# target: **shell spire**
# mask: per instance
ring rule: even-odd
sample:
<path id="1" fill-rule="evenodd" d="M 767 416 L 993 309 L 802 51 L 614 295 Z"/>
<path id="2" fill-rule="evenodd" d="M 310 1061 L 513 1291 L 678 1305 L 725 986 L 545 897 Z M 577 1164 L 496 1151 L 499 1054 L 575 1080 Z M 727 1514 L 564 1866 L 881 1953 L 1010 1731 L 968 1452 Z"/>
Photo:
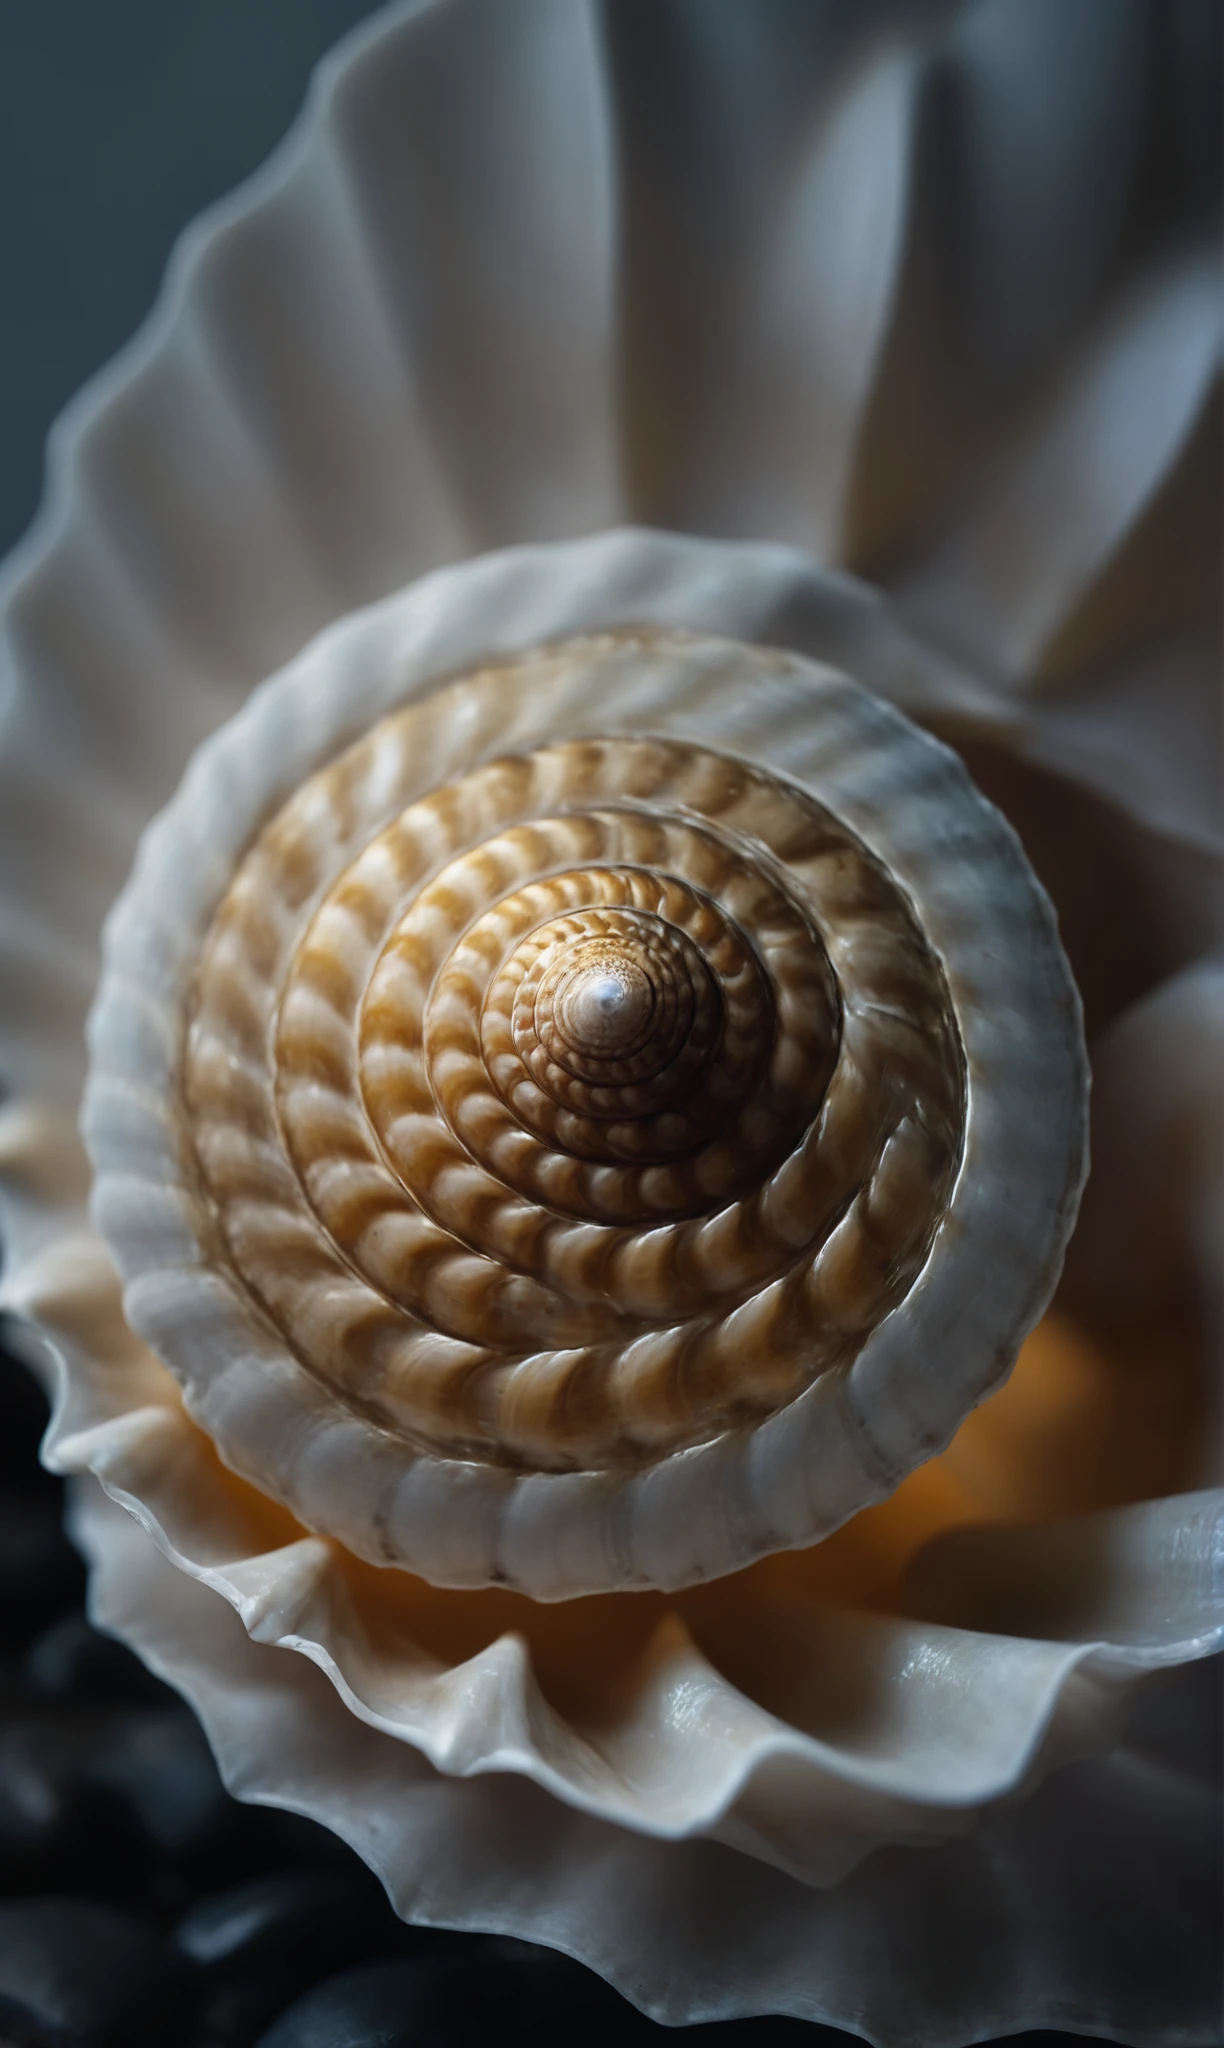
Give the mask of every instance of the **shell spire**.
<path id="1" fill-rule="evenodd" d="M 422 692 L 402 689 L 385 646 L 384 702 L 356 739 L 325 663 L 282 679 L 212 745 L 152 833 L 109 935 L 86 1124 L 98 1176 L 96 1211 L 128 1283 L 127 1315 L 182 1379 L 191 1409 L 238 1471 L 359 1554 L 457 1584 L 508 1582 L 544 1599 L 615 1586 L 683 1585 L 826 1533 L 935 1449 L 1008 1365 L 1049 1290 L 1082 1172 L 1083 1072 L 1077 1006 L 1049 910 L 1010 833 L 949 754 L 844 676 L 798 657 L 692 634 L 620 630 L 533 648 Z M 306 770 L 281 789 L 253 732 L 275 698 L 310 736 Z M 133 1072 L 151 1005 L 164 1025 L 158 1071 Z M 171 963 L 147 939 L 174 924 L 182 935 Z"/>

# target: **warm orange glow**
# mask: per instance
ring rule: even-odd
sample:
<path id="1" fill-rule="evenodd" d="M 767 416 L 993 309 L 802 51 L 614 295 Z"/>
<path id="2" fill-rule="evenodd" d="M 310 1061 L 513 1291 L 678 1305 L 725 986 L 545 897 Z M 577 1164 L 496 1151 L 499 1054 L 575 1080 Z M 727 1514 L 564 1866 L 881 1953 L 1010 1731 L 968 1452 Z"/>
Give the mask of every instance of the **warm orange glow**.
<path id="1" fill-rule="evenodd" d="M 1198 1485 L 1206 1416 L 1201 1379 L 1186 1365 L 1196 1349 L 1174 1330 L 1161 1329 L 1107 1345 L 1051 1312 L 1028 1339 L 1007 1385 L 969 1417 L 945 1452 L 912 1474 L 888 1500 L 860 1514 L 821 1545 L 768 1558 L 724 1580 L 677 1595 L 617 1593 L 546 1605 L 498 1588 L 469 1592 L 434 1587 L 409 1574 L 348 1561 L 346 1578 L 354 1606 L 384 1660 L 395 1661 L 397 1638 L 415 1664 L 424 1650 L 445 1665 L 464 1661 L 507 1631 L 525 1636 L 542 1689 L 558 1710 L 588 1727 L 619 1714 L 643 1674 L 646 1648 L 666 1613 L 679 1613 L 714 1663 L 747 1690 L 767 1689 L 778 1606 L 813 1600 L 875 1611 L 904 1611 L 903 1582 L 907 1568 L 925 1542 L 948 1528 L 973 1522 L 1043 1520 Z M 253 1520 L 251 1534 L 271 1548 L 303 1533 L 290 1516 L 227 1473 Z"/>
<path id="2" fill-rule="evenodd" d="M 1197 1349 L 1182 1333 L 1164 1326 L 1104 1344 L 1055 1311 L 1049 1313 L 1028 1338 L 1007 1385 L 969 1416 L 945 1452 L 914 1472 L 886 1501 L 860 1514 L 819 1547 L 766 1560 L 752 1569 L 777 1589 L 882 1610 L 898 1607 L 905 1570 L 924 1542 L 945 1530 L 968 1522 L 1041 1521 L 1183 1490 L 1203 1482 L 1201 1463 L 1206 1417 L 1201 1377 L 1189 1364 Z"/>

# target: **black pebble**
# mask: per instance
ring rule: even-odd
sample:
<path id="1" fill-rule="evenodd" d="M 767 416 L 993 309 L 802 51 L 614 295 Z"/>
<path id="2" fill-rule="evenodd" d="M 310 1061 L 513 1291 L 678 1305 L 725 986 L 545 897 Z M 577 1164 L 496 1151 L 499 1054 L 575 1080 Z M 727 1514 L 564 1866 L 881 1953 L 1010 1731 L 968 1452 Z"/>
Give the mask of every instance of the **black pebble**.
<path id="1" fill-rule="evenodd" d="M 33 1372 L 18 1362 L 2 1344 L 12 1326 L 7 1317 L 0 1320 L 0 1474 L 29 1480 L 31 1466 L 36 1466 L 38 1446 L 49 1419 L 49 1402 Z"/>
<path id="2" fill-rule="evenodd" d="M 64 1616 L 38 1636 L 26 1653 L 20 1669 L 20 1681 L 30 1696 L 50 1702 L 88 1703 L 96 1705 L 171 1704 L 175 1696 L 123 1644 L 94 1630 L 82 1612 Z"/>
<path id="3" fill-rule="evenodd" d="M 0 1890 L 60 1888 L 101 1893 L 105 1898 L 130 1893 L 155 1877 L 203 1880 L 232 1868 L 229 1853 L 242 1834 L 243 1812 L 224 1792 L 205 1738 L 191 1713 L 179 1702 L 165 1707 L 93 1707 L 35 1702 L 27 1698 L 20 1712 L 10 1706 L 0 1717 Z"/>
<path id="4" fill-rule="evenodd" d="M 360 1964 L 329 1978 L 303 1995 L 259 2037 L 257 2048 L 481 2048 L 481 2044 L 515 2040 L 521 2015 L 512 1972 L 492 1961 L 483 1965 L 478 1948 L 466 1961 L 450 1955 L 397 1956 Z"/>
<path id="5" fill-rule="evenodd" d="M 848 2036 L 840 2030 L 792 2018 L 767 2016 L 708 2023 L 686 2030 L 683 2036 L 688 2048 L 858 2048 L 858 2037 Z"/>
<path id="6" fill-rule="evenodd" d="M 355 1852 L 338 1836 L 320 1824 L 290 1811 L 254 1805 L 233 1805 L 233 1812 L 241 1826 L 232 1859 L 216 1882 L 221 1883 L 286 1868 L 328 1868 L 344 1870 L 372 1883 L 381 1901 L 385 1895 Z"/>
<path id="7" fill-rule="evenodd" d="M 84 1845 L 85 1830 L 78 1814 L 74 1788 L 82 1770 L 86 1750 L 79 1733 L 25 1718 L 10 1720 L 0 1733 L 0 1885 L 5 1891 L 39 1889 L 54 1881 Z"/>
<path id="8" fill-rule="evenodd" d="M 326 1974 L 395 1941 L 399 1929 L 379 1887 L 359 1865 L 350 1870 L 305 1870 L 277 1872 L 198 1900 L 180 1920 L 173 1937 L 174 1954 L 199 1982 L 201 2031 L 210 2042 L 249 2041 L 286 2003 Z"/>
<path id="9" fill-rule="evenodd" d="M 167 2022 L 170 1988 L 154 1933 L 137 1918 L 85 1900 L 35 1900 L 0 1906 L 0 2033 L 24 2048 L 124 2048 L 155 2039 Z"/>
<path id="10" fill-rule="evenodd" d="M 66 1609 L 79 1604 L 84 1592 L 84 1567 L 62 1531 L 60 1490 L 36 1485 L 0 1492 L 0 1631 L 8 1641 L 24 1640 Z"/>
<path id="11" fill-rule="evenodd" d="M 394 1933 L 395 1924 L 375 1882 L 358 1871 L 351 1873 L 310 1870 L 276 1872 L 198 1900 L 180 1920 L 173 1939 L 184 1960 L 201 1970 L 218 1972 L 280 1962 L 304 1947 L 321 1959 L 318 1975 L 370 1949 Z"/>
<path id="12" fill-rule="evenodd" d="M 139 1829 L 153 1852 L 184 1867 L 206 1869 L 222 1852 L 236 1824 L 235 1809 L 223 1787 L 205 1736 L 191 1712 L 178 1703 L 165 1707 L 132 1709 L 115 1715 L 105 1743 L 96 1748 L 87 1773 L 91 1789 L 110 1798 Z"/>
<path id="13" fill-rule="evenodd" d="M 486 1968 L 491 1962 L 510 1967 L 515 1974 L 518 1995 L 515 2002 L 521 2013 L 525 2036 L 535 2044 L 581 2039 L 584 2048 L 602 2048 L 603 2043 L 630 2044 L 649 2036 L 657 2039 L 660 2029 L 620 1995 L 610 1984 L 580 1963 L 556 1950 L 511 1937 L 486 1937 L 483 1946 Z"/>
<path id="14" fill-rule="evenodd" d="M 77 1891 L 98 1889 L 111 1898 L 140 1884 L 150 1858 L 134 1819 L 107 1792 L 91 1783 L 91 1770 L 108 1743 L 109 1715 L 33 1713 L 19 1715 L 6 1715 L 0 1731 L 0 1891 L 15 1892 L 62 1888 Z"/>

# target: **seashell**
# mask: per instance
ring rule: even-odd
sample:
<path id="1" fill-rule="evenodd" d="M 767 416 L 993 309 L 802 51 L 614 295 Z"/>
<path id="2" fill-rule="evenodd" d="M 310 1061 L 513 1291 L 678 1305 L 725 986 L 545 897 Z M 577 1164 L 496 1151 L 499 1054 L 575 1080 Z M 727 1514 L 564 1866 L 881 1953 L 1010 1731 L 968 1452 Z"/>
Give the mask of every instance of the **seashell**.
<path id="1" fill-rule="evenodd" d="M 1218 976 L 1209 969 L 1218 831 L 1213 428 L 1219 337 L 1218 266 L 1190 188 L 1209 156 L 1192 25 L 983 0 L 916 24 L 906 11 L 643 8 L 409 2 L 376 17 L 329 61 L 302 124 L 272 165 L 191 234 L 149 328 L 76 404 L 53 438 L 48 509 L 0 592 L 0 1022 L 3 1309 L 55 1398 L 44 1458 L 68 1476 L 74 1532 L 90 1561 L 90 1609 L 192 1700 L 235 1794 L 312 1813 L 370 1861 L 406 1919 L 514 1933 L 577 1954 L 672 2024 L 787 2011 L 898 2048 L 1050 2026 L 1151 2043 L 1211 2039 L 1218 2022 L 1216 1753 L 1193 1739 L 1224 1630 L 1205 1319 L 1219 1286 L 1219 1163 L 1203 1102 L 1220 1075 Z M 419 578 L 409 644 L 385 614 L 349 620 L 308 657 L 333 668 L 333 696 L 270 726 L 234 759 L 167 895 L 210 897 L 197 930 L 148 925 L 136 972 L 150 993 L 128 1083 L 173 1105 L 175 981 L 258 833 L 295 790 L 390 713 L 463 677 L 577 636 L 688 632 L 791 653 L 846 675 L 957 747 L 1050 888 L 1089 1020 L 1097 1160 L 1059 1294 L 1004 1385 L 931 1461 L 821 1544 L 772 1555 L 710 1584 L 544 1604 L 498 1586 L 452 1591 L 363 1561 L 224 1466 L 172 1375 L 126 1321 L 114 1267 L 84 1208 L 89 1169 L 75 1134 L 102 920 L 193 750 L 328 623 Z M 196 1361 L 221 1430 L 261 1433 L 243 1347 Z M 192 1256 L 191 1205 L 158 1198 L 129 1249 L 150 1267 Z M 528 1475 L 555 1488 L 637 1486 L 672 1467 L 716 1464 L 716 1440 L 667 1453 L 653 1466 Z M 861 1384 L 864 1350 L 752 1429 L 759 1446 L 830 1384 Z M 281 1352 L 264 1323 L 264 1416 L 284 1394 Z M 765 1504 L 790 1529 L 816 1508 L 806 1484 Z M 268 805 L 243 838 L 224 824 L 252 782 Z M 1152 123 L 1153 95 L 1178 105 L 1176 166 Z M 155 1175 L 179 1172 L 156 1118 L 142 1128 Z M 466 602 L 448 607 L 446 562 L 516 545 L 461 570 Z M 540 550 L 630 522 L 724 538 L 626 531 Z M 913 1413 L 886 1388 L 872 1425 Z"/>
<path id="2" fill-rule="evenodd" d="M 551 640 L 590 548 L 506 568 L 495 596 L 513 617 L 530 588 L 549 643 L 438 685 L 458 620 L 471 620 L 484 570 L 454 571 L 334 630 L 210 741 L 146 839 L 106 932 L 83 1125 L 95 1172 L 94 1214 L 124 1279 L 126 1318 L 182 1380 L 189 1408 L 235 1470 L 362 1557 L 454 1585 L 509 1584 L 544 1600 L 627 1587 L 678 1588 L 824 1536 L 937 1449 L 1008 1367 L 1053 1289 L 1085 1170 L 1086 1067 L 1077 1000 L 1049 907 L 1012 834 L 947 751 L 834 669 L 766 648 L 654 629 Z M 367 671 L 360 738 L 345 681 Z M 428 615 L 430 664 L 412 661 Z"/>

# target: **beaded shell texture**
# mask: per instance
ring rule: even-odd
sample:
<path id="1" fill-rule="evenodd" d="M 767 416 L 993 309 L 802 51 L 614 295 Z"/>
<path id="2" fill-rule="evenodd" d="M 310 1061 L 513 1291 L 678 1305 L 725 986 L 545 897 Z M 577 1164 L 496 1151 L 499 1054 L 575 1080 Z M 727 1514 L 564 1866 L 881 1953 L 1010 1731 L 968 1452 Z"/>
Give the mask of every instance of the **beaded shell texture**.
<path id="1" fill-rule="evenodd" d="M 1077 1002 L 1049 909 L 1012 835 L 948 752 L 834 670 L 788 655 L 688 633 L 622 630 L 548 645 L 408 697 L 344 746 L 318 706 L 327 660 L 272 685 L 272 713 L 314 734 L 307 770 L 285 795 L 276 750 L 238 718 L 153 828 L 110 929 L 85 1122 L 97 1174 L 96 1213 L 126 1280 L 128 1318 L 173 1368 L 228 1463 L 358 1553 L 451 1584 L 511 1583 L 544 1599 L 621 1586 L 688 1584 L 830 1530 L 936 1448 L 1008 1365 L 1050 1291 L 1083 1176 L 1085 1075 Z M 399 669 L 391 655 L 381 693 L 394 706 Z M 989 1266 L 987 1301 L 963 1278 Z"/>

